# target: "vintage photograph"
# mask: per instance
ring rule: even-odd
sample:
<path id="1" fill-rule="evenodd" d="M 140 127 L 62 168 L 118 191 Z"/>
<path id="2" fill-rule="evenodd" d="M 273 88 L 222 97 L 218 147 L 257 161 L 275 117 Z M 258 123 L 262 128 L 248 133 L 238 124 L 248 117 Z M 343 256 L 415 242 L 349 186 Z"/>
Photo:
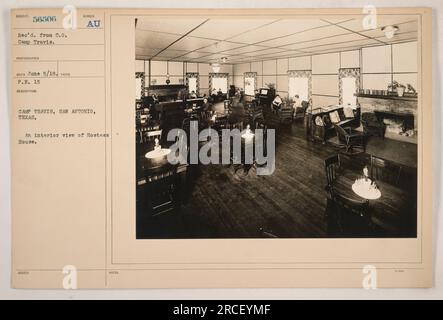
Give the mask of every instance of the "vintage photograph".
<path id="1" fill-rule="evenodd" d="M 238 16 L 234 17 L 168 17 L 140 16 L 135 19 L 135 69 L 136 239 L 283 238 L 417 238 L 417 160 L 419 131 L 417 97 L 421 84 L 418 74 L 418 22 L 416 15 L 367 14 L 279 18 Z"/>

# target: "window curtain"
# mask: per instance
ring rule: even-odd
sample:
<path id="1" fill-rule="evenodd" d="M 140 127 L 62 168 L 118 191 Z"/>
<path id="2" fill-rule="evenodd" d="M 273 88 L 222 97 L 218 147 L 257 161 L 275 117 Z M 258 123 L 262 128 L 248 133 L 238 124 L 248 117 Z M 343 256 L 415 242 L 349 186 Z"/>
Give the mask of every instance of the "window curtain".
<path id="1" fill-rule="evenodd" d="M 244 75 L 244 90 L 246 95 L 254 96 L 255 95 L 255 91 L 257 88 L 257 72 L 245 72 Z M 249 83 L 249 80 L 250 82 L 252 78 L 252 83 Z"/>
<path id="2" fill-rule="evenodd" d="M 196 78 L 196 94 L 199 94 L 199 73 L 186 73 L 185 84 L 188 88 L 189 94 L 191 91 L 189 87 L 189 79 L 192 78 Z"/>
<path id="3" fill-rule="evenodd" d="M 136 91 L 136 100 L 140 100 L 144 97 L 145 87 L 145 73 L 143 72 L 137 72 L 135 73 Z"/>
<path id="4" fill-rule="evenodd" d="M 227 93 L 228 87 L 228 80 L 229 74 L 227 73 L 209 73 L 209 83 L 210 95 L 214 89 L 218 90 L 220 88 L 214 86 L 213 79 L 218 78 L 226 78 L 226 88 L 221 88 L 223 93 Z"/>
<path id="5" fill-rule="evenodd" d="M 355 95 L 359 92 L 360 84 L 360 68 L 343 68 L 339 69 L 339 104 L 343 106 L 345 94 L 350 94 L 346 92 L 343 91 L 347 88 L 348 88 L 349 82 L 348 83 L 349 78 L 351 78 L 355 79 L 355 88 L 351 94 Z M 355 105 L 357 102 L 357 100 L 355 96 Z"/>
<path id="6" fill-rule="evenodd" d="M 288 71 L 288 82 L 290 78 L 307 78 L 308 80 L 308 90 L 307 94 L 308 100 L 309 105 L 312 106 L 312 71 L 310 70 L 292 70 Z M 290 99 L 294 98 L 290 96 L 291 92 L 291 89 L 288 83 L 288 94 Z"/>

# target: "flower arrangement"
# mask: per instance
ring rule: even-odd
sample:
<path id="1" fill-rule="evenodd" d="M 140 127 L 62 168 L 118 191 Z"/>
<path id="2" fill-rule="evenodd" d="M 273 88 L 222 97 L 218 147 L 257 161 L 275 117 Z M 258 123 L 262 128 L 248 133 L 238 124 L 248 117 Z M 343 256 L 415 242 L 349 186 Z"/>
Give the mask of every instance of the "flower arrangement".
<path id="1" fill-rule="evenodd" d="M 388 92 L 396 92 L 399 97 L 402 97 L 405 91 L 406 87 L 405 85 L 401 84 L 398 82 L 394 80 L 389 86 L 388 84 Z"/>

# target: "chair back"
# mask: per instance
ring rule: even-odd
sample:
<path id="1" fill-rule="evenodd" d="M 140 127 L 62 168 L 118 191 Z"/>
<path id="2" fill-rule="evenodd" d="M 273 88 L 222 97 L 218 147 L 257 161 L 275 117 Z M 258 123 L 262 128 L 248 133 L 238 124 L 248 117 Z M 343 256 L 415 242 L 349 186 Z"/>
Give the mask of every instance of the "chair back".
<path id="1" fill-rule="evenodd" d="M 371 220 L 371 216 L 369 208 L 369 200 L 357 200 L 349 198 L 339 193 L 337 193 L 334 189 L 332 198 L 334 203 L 335 211 L 335 218 L 343 235 L 363 236 L 367 236 L 370 234 L 372 225 Z"/>
<path id="2" fill-rule="evenodd" d="M 361 115 L 361 120 L 362 120 L 368 123 L 371 122 L 379 122 L 378 118 L 376 116 L 373 112 L 363 112 Z"/>
<path id="3" fill-rule="evenodd" d="M 231 101 L 229 100 L 224 100 L 224 109 L 225 113 L 227 112 L 229 107 L 231 103 Z"/>
<path id="4" fill-rule="evenodd" d="M 142 143 L 154 143 L 154 142 L 156 138 L 161 142 L 162 130 L 160 129 L 157 130 L 147 130 L 143 132 Z"/>
<path id="5" fill-rule="evenodd" d="M 263 108 L 261 105 L 255 104 L 252 106 L 251 115 L 252 125 L 253 127 L 257 127 L 257 124 L 261 123 L 261 124 L 265 123 L 265 120 L 263 112 Z"/>
<path id="6" fill-rule="evenodd" d="M 364 120 L 363 117 L 360 121 L 363 127 L 363 130 L 365 133 L 369 131 L 369 125 L 367 121 L 368 120 Z"/>
<path id="7" fill-rule="evenodd" d="M 400 174 L 402 169 L 401 165 L 396 164 L 392 162 L 375 156 L 371 156 L 371 178 L 374 180 L 379 180 L 390 184 L 396 186 L 398 186 L 400 179 Z"/>
<path id="8" fill-rule="evenodd" d="M 156 137 L 157 139 L 161 140 L 162 130 L 160 129 L 161 130 L 156 130 L 148 131 L 146 132 L 146 136 L 148 139 L 149 140 L 155 140 Z"/>
<path id="9" fill-rule="evenodd" d="M 345 129 L 340 126 L 336 124 L 333 124 L 334 127 L 339 141 L 341 142 L 345 142 L 346 144 L 346 138 L 348 135 L 348 134 Z"/>
<path id="10" fill-rule="evenodd" d="M 292 107 L 282 107 L 279 112 L 280 117 L 280 121 L 283 122 L 288 122 L 292 121 L 293 113 L 294 112 Z"/>
<path id="11" fill-rule="evenodd" d="M 340 166 L 340 160 L 338 155 L 335 155 L 328 158 L 324 161 L 325 166 L 325 170 L 327 183 L 327 187 L 331 190 L 332 190 L 332 186 L 337 176 L 337 171 Z"/>
<path id="12" fill-rule="evenodd" d="M 212 116 L 212 115 L 211 111 L 203 111 L 198 114 L 199 125 L 200 123 L 203 127 L 207 127 L 210 120 Z"/>
<path id="13" fill-rule="evenodd" d="M 216 130 L 220 130 L 225 129 L 228 127 L 228 117 L 226 116 L 218 116 L 217 118 L 216 116 L 215 122 L 213 126 Z"/>

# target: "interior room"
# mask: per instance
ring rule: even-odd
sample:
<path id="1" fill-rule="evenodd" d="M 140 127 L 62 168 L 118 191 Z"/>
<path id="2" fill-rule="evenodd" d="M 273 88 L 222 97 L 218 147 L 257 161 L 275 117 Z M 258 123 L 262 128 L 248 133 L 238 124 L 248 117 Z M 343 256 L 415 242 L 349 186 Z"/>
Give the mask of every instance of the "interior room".
<path id="1" fill-rule="evenodd" d="M 135 75 L 136 229 L 137 239 L 200 238 L 341 238 L 417 237 L 417 147 L 419 139 L 418 98 L 420 82 L 417 76 L 419 67 L 419 42 L 417 17 L 409 15 L 378 15 L 370 24 L 364 15 L 287 18 L 214 18 L 194 17 L 174 19 L 138 17 L 135 22 Z M 191 155 L 210 149 L 211 160 L 222 156 L 215 153 L 223 142 L 214 138 L 211 133 L 222 134 L 223 130 L 239 130 L 242 152 L 250 145 L 246 137 L 263 137 L 275 151 L 275 167 L 270 174 L 259 174 L 262 164 L 255 158 L 250 161 L 230 150 L 228 163 L 190 163 Z M 199 131 L 209 130 L 210 138 L 196 141 L 197 149 L 187 148 L 181 163 L 171 163 L 168 159 L 174 141 L 168 139 L 168 132 L 180 128 L 190 146 L 191 133 L 194 123 Z M 252 142 L 252 149 L 257 150 L 256 142 Z M 265 147 L 268 156 L 272 149 Z"/>

